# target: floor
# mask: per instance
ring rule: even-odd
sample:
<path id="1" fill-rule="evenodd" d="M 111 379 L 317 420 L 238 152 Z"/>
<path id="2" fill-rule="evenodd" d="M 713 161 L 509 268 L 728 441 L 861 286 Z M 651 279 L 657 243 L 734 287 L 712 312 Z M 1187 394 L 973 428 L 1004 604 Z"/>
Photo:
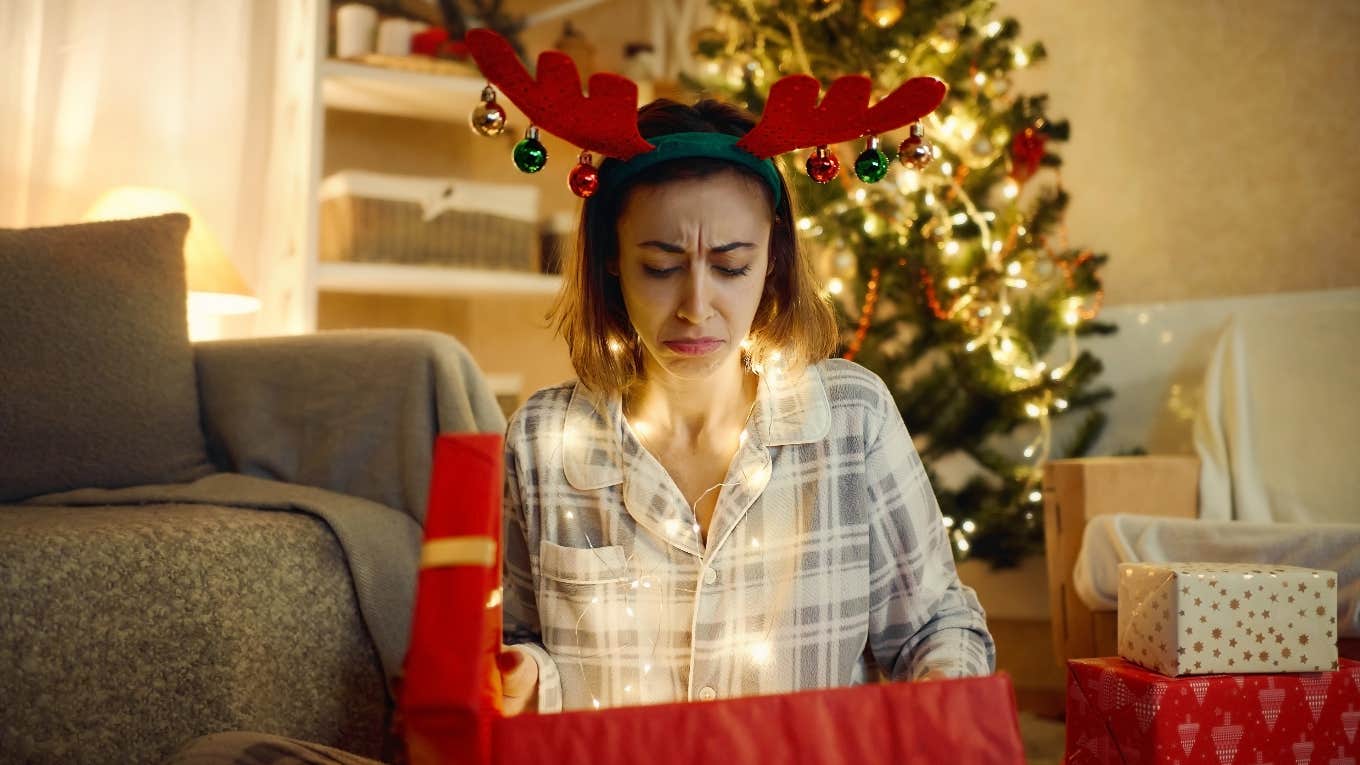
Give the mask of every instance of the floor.
<path id="1" fill-rule="evenodd" d="M 1031 712 L 1021 712 L 1019 716 L 1021 734 L 1028 765 L 1059 765 L 1063 760 L 1065 728 L 1063 721 L 1039 716 Z"/>

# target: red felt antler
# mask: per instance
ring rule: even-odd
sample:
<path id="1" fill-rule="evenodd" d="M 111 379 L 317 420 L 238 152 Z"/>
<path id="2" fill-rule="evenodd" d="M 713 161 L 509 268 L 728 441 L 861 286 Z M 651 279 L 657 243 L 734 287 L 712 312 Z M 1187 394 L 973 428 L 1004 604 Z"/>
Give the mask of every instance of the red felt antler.
<path id="1" fill-rule="evenodd" d="M 570 58 L 559 51 L 546 51 L 539 55 L 536 80 L 521 64 L 508 42 L 501 36 L 487 29 L 473 29 L 466 34 L 466 42 L 484 77 L 498 88 L 537 126 L 581 148 L 624 160 L 655 148 L 640 135 L 637 126 L 637 87 L 634 82 L 618 75 L 606 73 L 593 74 L 589 81 L 590 96 L 583 95 L 578 71 Z"/>
<path id="2" fill-rule="evenodd" d="M 780 79 L 771 87 L 762 119 L 737 145 L 757 156 L 767 158 L 791 150 L 832 144 L 887 132 L 920 120 L 940 105 L 947 90 L 945 83 L 933 77 L 918 77 L 908 80 L 871 108 L 867 105 L 873 88 L 871 81 L 863 75 L 842 76 L 834 81 L 819 106 L 816 101 L 820 91 L 820 82 L 810 75 L 792 75 Z"/>

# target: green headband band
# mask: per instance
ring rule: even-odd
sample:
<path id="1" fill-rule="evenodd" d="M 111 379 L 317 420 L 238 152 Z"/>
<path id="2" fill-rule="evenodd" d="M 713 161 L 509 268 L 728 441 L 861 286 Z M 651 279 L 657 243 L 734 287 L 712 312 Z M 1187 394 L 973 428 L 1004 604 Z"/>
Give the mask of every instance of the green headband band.
<path id="1" fill-rule="evenodd" d="M 750 170 L 765 181 L 772 191 L 773 205 L 777 209 L 781 201 L 781 179 L 772 160 L 759 158 L 736 145 L 742 137 L 718 132 L 684 132 L 657 136 L 647 140 L 657 148 L 651 151 L 637 155 L 625 162 L 612 160 L 600 165 L 601 190 L 611 193 L 658 164 L 677 159 L 708 158 L 726 161 Z"/>

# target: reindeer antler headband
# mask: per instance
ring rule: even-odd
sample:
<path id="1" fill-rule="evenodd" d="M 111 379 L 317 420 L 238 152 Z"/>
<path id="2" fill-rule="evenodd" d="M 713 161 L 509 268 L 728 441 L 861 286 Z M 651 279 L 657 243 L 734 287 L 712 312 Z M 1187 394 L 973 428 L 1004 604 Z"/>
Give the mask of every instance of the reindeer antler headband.
<path id="1" fill-rule="evenodd" d="M 923 168 L 934 156 L 930 146 L 924 142 L 919 121 L 941 104 L 947 89 L 944 82 L 931 77 L 913 77 L 870 108 L 871 80 L 861 74 L 836 78 L 819 105 L 820 82 L 804 74 L 785 76 L 772 85 L 762 118 L 743 138 L 717 133 L 680 133 L 644 140 L 637 127 L 637 85 L 617 74 L 597 73 L 589 78 L 589 96 L 582 93 L 580 76 L 570 57 L 558 51 L 546 51 L 539 55 L 536 79 L 521 64 L 507 40 L 488 29 L 472 29 L 465 35 L 468 47 L 488 82 L 482 103 L 472 115 L 473 128 L 484 135 L 498 135 L 504 128 L 506 111 L 495 102 L 497 86 L 532 122 L 514 151 L 515 166 L 527 173 L 538 172 L 547 162 L 547 152 L 537 138 L 541 128 L 581 148 L 580 162 L 571 173 L 570 186 L 579 197 L 592 197 L 602 180 L 592 162 L 591 151 L 619 160 L 624 165 L 604 179 L 606 185 L 615 186 L 664 160 L 705 157 L 729 160 L 754 170 L 771 184 L 777 204 L 780 184 L 771 158 L 788 151 L 816 147 L 806 164 L 809 175 L 819 183 L 827 183 L 839 174 L 840 162 L 826 149 L 830 144 L 867 137 L 868 146 L 854 164 L 857 177 L 872 184 L 885 176 L 889 161 L 878 145 L 877 135 L 911 125 L 911 133 L 899 149 L 898 158 L 910 167 Z"/>

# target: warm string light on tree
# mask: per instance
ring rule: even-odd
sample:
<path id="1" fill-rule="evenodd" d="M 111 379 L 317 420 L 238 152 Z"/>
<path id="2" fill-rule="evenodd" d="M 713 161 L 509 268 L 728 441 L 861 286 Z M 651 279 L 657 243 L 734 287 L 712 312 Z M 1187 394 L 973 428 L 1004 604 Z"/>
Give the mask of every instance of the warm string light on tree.
<path id="1" fill-rule="evenodd" d="M 957 553 L 1009 566 L 1040 544 L 1043 532 L 1036 518 L 1042 462 L 1055 456 L 1079 456 L 1096 440 L 1104 417 L 1092 406 L 1110 395 L 1090 386 L 1101 364 L 1080 347 L 1081 334 L 1113 330 L 1096 319 L 1104 296 L 1096 273 L 1106 256 L 1069 249 L 1061 215 L 1068 199 L 1054 171 L 1060 160 L 1051 147 L 1066 138 L 1067 125 L 1047 117 L 1045 97 L 1018 94 L 1009 74 L 1044 58 L 1042 44 L 1021 44 L 1015 20 L 991 18 L 994 2 L 837 2 L 833 0 L 710 0 L 719 13 L 718 24 L 695 35 L 701 63 L 695 85 L 761 109 L 769 81 L 793 72 L 810 73 L 826 84 L 845 73 L 866 73 L 876 85 L 875 100 L 909 76 L 939 77 L 951 87 L 944 103 L 919 126 L 829 148 L 808 165 L 832 179 L 831 160 L 850 169 L 864 182 L 812 183 L 803 172 L 789 174 L 807 215 L 797 227 L 821 265 L 826 294 L 842 308 L 846 333 L 843 354 L 877 371 L 894 391 L 928 468 L 950 454 L 966 454 L 978 469 L 957 488 L 932 479 Z M 1084 413 L 1068 443 L 1055 444 L 1055 420 L 1078 409 Z"/>

